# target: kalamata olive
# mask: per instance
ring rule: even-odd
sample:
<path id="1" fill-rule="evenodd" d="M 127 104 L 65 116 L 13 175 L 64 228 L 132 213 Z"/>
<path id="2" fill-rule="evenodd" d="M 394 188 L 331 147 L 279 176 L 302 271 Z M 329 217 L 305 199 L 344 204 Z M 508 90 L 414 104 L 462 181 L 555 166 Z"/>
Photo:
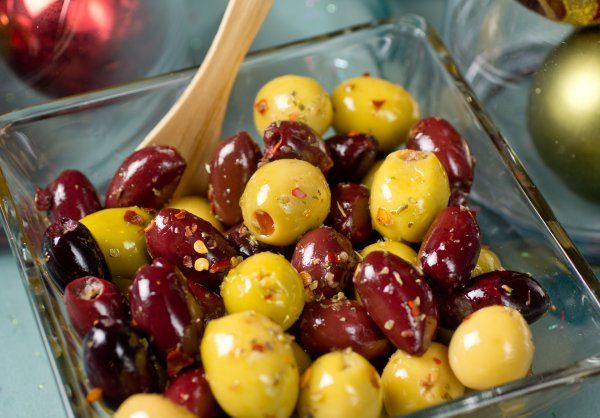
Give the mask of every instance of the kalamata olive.
<path id="1" fill-rule="evenodd" d="M 410 131 L 407 145 L 408 149 L 434 152 L 444 167 L 448 175 L 451 190 L 450 205 L 460 205 L 465 203 L 473 181 L 474 173 L 474 159 L 465 140 L 448 121 L 438 117 L 429 117 L 423 119 L 415 124 Z"/>
<path id="2" fill-rule="evenodd" d="M 358 301 L 343 299 L 329 299 L 311 303 L 306 306 L 300 321 L 300 335 L 303 346 L 315 357 L 337 349 L 344 349 L 349 347 L 366 358 L 371 359 L 384 355 L 389 352 L 392 346 L 369 317 L 365 308 Z"/>
<path id="3" fill-rule="evenodd" d="M 381 330 L 390 340 L 397 347 L 410 354 L 422 354 L 427 350 L 435 333 L 438 322 L 438 311 L 437 302 L 431 289 L 425 280 L 410 264 L 394 254 L 387 252 L 376 251 L 367 255 L 357 268 L 354 278 L 354 284 L 369 315 Z"/>
<path id="4" fill-rule="evenodd" d="M 79 335 L 83 337 L 91 328 L 97 322 L 104 319 L 116 321 L 128 322 L 129 316 L 128 303 L 124 296 L 114 284 L 93 276 L 86 276 L 74 280 L 67 285 L 64 295 L 64 301 L 71 323 Z"/>
<path id="5" fill-rule="evenodd" d="M 196 299 L 202 309 L 203 320 L 205 324 L 212 320 L 223 316 L 227 314 L 222 297 L 218 294 L 209 290 L 203 286 L 192 281 L 188 281 L 188 286 L 189 290 Z"/>
<path id="6" fill-rule="evenodd" d="M 198 347 L 203 326 L 201 307 L 188 290 L 186 280 L 167 260 L 160 258 L 155 258 L 151 265 L 144 265 L 137 271 L 130 289 L 130 302 L 132 319 L 136 327 L 144 331 L 149 337 L 151 343 L 161 357 L 167 360 L 168 373 L 173 376 L 182 368 L 192 363 L 198 354 Z"/>
<path id="7" fill-rule="evenodd" d="M 213 154 L 209 167 L 209 190 L 208 194 L 212 209 L 218 219 L 227 225 L 234 225 L 242 221 L 242 214 L 239 204 L 239 200 L 249 179 L 256 170 L 261 156 L 260 149 L 247 132 L 241 132 L 219 143 Z"/>
<path id="8" fill-rule="evenodd" d="M 331 206 L 329 216 L 329 223 L 339 232 L 344 235 L 354 244 L 364 242 L 372 236 L 373 232 L 369 207 L 369 201 L 370 193 L 368 188 L 362 184 L 346 183 L 340 183 L 332 189 Z"/>
<path id="9" fill-rule="evenodd" d="M 228 241 L 244 258 L 262 252 L 268 251 L 277 252 L 275 248 L 258 240 L 252 235 L 247 227 L 242 223 L 234 226 L 225 232 L 225 237 Z"/>
<path id="10" fill-rule="evenodd" d="M 469 315 L 478 310 L 491 305 L 501 305 L 510 307 L 520 312 L 528 323 L 533 323 L 543 315 L 549 308 L 550 300 L 546 292 L 539 283 L 528 274 L 511 271 L 494 271 L 476 277 L 470 280 L 464 288 L 457 289 L 450 295 L 440 300 L 441 320 L 444 326 L 454 329 Z"/>
<path id="11" fill-rule="evenodd" d="M 212 289 L 216 289 L 231 266 L 232 261 L 237 255 L 236 251 L 222 235 L 208 222 L 184 210 L 169 208 L 163 208 L 146 230 L 146 237 L 148 250 L 153 257 L 162 257 L 179 268 L 188 279 L 195 281 Z"/>
<path id="12" fill-rule="evenodd" d="M 134 206 L 139 206 L 144 208 L 161 209 L 172 196 L 181 178 L 186 167 L 186 162 L 173 146 L 154 145 L 138 150 L 126 158 L 113 177 L 109 185 L 106 196 L 106 208 Z"/>
<path id="13" fill-rule="evenodd" d="M 447 207 L 439 213 L 429 228 L 423 240 L 419 253 L 419 257 L 424 275 L 432 280 L 436 286 L 445 291 L 450 291 L 465 282 L 470 276 L 477 262 L 481 246 L 481 241 L 479 227 L 471 211 L 464 207 Z"/>
<path id="14" fill-rule="evenodd" d="M 186 408 L 195 415 L 200 418 L 215 418 L 218 416 L 219 408 L 213 396 L 202 368 L 198 368 L 184 372 L 171 382 L 164 393 L 165 397 Z"/>
<path id="15" fill-rule="evenodd" d="M 61 218 L 46 229 L 42 241 L 42 253 L 48 269 L 52 278 L 61 289 L 74 279 L 84 276 L 93 276 L 110 280 L 110 274 L 106 262 L 98 245 L 87 228 L 82 224 L 69 218 Z"/>
<path id="16" fill-rule="evenodd" d="M 374 163 L 376 158 L 378 145 L 376 139 L 372 136 L 368 134 L 352 132 L 344 135 L 337 135 L 325 141 L 329 154 L 334 163 L 328 177 L 335 183 L 342 181 L 360 182 Z"/>
<path id="17" fill-rule="evenodd" d="M 358 262 L 358 257 L 354 251 L 350 241 L 332 228 L 324 226 L 308 232 L 297 244 L 291 261 L 292 265 L 300 274 L 303 280 L 306 291 L 313 298 L 317 300 L 332 297 L 338 293 L 344 291 L 351 279 L 355 267 Z"/>
<path id="18" fill-rule="evenodd" d="M 83 343 L 85 371 L 92 386 L 101 390 L 103 398 L 109 406 L 115 408 L 129 396 L 138 393 L 158 392 L 160 388 L 158 374 L 147 341 L 126 324 L 119 322 L 102 321 L 92 327 L 85 337 Z"/>
<path id="19" fill-rule="evenodd" d="M 285 159 L 297 159 L 306 161 L 319 168 L 325 175 L 333 167 L 333 161 L 329 155 L 324 142 L 317 133 L 304 123 L 291 121 L 277 121 L 268 126 L 264 134 L 265 151 L 260 163 L 261 166 L 270 161 Z"/>
<path id="20" fill-rule="evenodd" d="M 75 170 L 65 170 L 52 182 L 45 189 L 37 188 L 35 195 L 35 204 L 37 209 L 41 211 L 46 211 L 51 210 L 52 219 L 57 220 L 64 217 L 77 221 L 85 216 L 101 209 L 101 205 L 98 196 L 94 187 L 82 172 Z"/>

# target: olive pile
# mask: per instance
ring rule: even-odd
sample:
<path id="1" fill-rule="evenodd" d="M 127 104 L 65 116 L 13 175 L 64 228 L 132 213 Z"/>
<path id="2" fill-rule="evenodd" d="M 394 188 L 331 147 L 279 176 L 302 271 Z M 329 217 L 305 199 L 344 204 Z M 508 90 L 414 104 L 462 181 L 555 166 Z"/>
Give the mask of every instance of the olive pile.
<path id="1" fill-rule="evenodd" d="M 254 109 L 255 123 L 265 142 L 262 151 L 246 131 L 220 142 L 208 166 L 209 186 L 208 200 L 200 196 L 172 197 L 187 165 L 173 147 L 156 146 L 138 150 L 125 160 L 109 184 L 103 209 L 94 188 L 81 172 L 66 170 L 46 188 L 36 190 L 36 207 L 49 212 L 54 223 L 45 231 L 42 248 L 50 277 L 61 290 L 74 329 L 83 339 L 84 362 L 91 389 L 88 398 L 118 409 L 115 417 L 215 417 L 225 413 L 234 417 L 288 417 L 295 412 L 301 417 L 377 417 L 407 413 L 462 396 L 466 389 L 485 389 L 527 376 L 531 369 L 534 347 L 529 325 L 547 311 L 550 301 L 544 289 L 528 274 L 504 270 L 496 254 L 484 245 L 475 213 L 466 206 L 475 166 L 466 142 L 448 121 L 435 117 L 421 118 L 416 102 L 404 88 L 366 75 L 340 83 L 331 96 L 313 79 L 285 75 L 266 84 L 257 94 Z M 447 347 L 437 335 L 440 328 L 454 331 Z M 338 134 L 324 141 L 321 136 L 332 124 Z"/>

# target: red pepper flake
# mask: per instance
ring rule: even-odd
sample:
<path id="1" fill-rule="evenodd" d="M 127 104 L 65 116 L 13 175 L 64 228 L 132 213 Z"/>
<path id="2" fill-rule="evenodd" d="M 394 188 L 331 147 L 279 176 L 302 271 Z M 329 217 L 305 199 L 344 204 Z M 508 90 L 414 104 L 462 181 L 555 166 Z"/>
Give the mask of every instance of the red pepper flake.
<path id="1" fill-rule="evenodd" d="M 271 154 L 275 154 L 282 145 L 283 143 L 283 139 L 280 139 L 275 145 L 273 148 L 273 151 L 272 149 Z"/>
<path id="2" fill-rule="evenodd" d="M 441 365 L 442 363 L 442 361 L 438 358 L 437 357 L 433 357 L 433 361 L 438 365 Z"/>
<path id="3" fill-rule="evenodd" d="M 380 387 L 380 382 L 379 377 L 375 369 L 371 367 L 370 370 L 370 374 L 369 376 L 370 382 L 375 389 L 379 389 Z"/>
<path id="4" fill-rule="evenodd" d="M 175 218 L 180 220 L 185 218 L 185 214 L 186 214 L 185 210 L 181 210 L 174 215 Z"/>
<path id="5" fill-rule="evenodd" d="M 266 114 L 265 113 L 268 109 L 268 102 L 266 99 L 262 99 L 257 102 L 256 102 L 254 106 L 257 111 L 262 115 Z"/>
<path id="6" fill-rule="evenodd" d="M 229 268 L 231 264 L 230 260 L 222 260 L 213 264 L 209 269 L 210 273 L 215 273 L 225 269 Z"/>
<path id="7" fill-rule="evenodd" d="M 369 72 L 365 72 L 361 75 L 364 77 L 370 77 L 370 73 Z"/>
<path id="8" fill-rule="evenodd" d="M 347 136 L 352 137 L 358 136 L 362 134 L 362 132 L 357 130 L 352 130 L 347 133 Z"/>
<path id="9" fill-rule="evenodd" d="M 388 226 L 392 224 L 392 219 L 390 213 L 386 210 L 382 208 L 378 208 L 376 218 L 379 223 L 385 226 Z"/>
<path id="10" fill-rule="evenodd" d="M 144 221 L 142 217 L 134 211 L 132 210 L 127 210 L 124 214 L 124 218 L 125 222 L 136 225 L 140 226 L 144 225 Z"/>
<path id="11" fill-rule="evenodd" d="M 190 365 L 195 361 L 189 356 L 181 351 L 177 349 L 174 350 L 169 352 L 166 357 L 167 363 L 167 373 L 169 377 L 173 377 L 178 374 L 181 370 Z"/>
<path id="12" fill-rule="evenodd" d="M 275 230 L 274 222 L 271 216 L 267 212 L 260 210 L 256 210 L 253 215 L 255 224 L 258 228 L 260 235 L 271 235 Z"/>
<path id="13" fill-rule="evenodd" d="M 102 389 L 97 387 L 94 387 L 88 392 L 86 396 L 86 400 L 90 403 L 92 403 L 96 402 L 101 399 L 102 395 Z"/>
<path id="14" fill-rule="evenodd" d="M 386 100 L 372 100 L 372 103 L 376 110 L 378 110 L 384 105 L 385 101 Z"/>
<path id="15" fill-rule="evenodd" d="M 419 307 L 415 304 L 415 302 L 411 300 L 412 301 L 408 301 L 408 304 L 411 309 L 411 315 L 416 318 L 417 317 L 420 315 L 420 311 Z"/>
<path id="16" fill-rule="evenodd" d="M 291 121 L 297 121 L 300 115 L 300 112 L 296 111 L 297 112 L 293 112 L 288 115 L 288 119 Z"/>
<path id="17" fill-rule="evenodd" d="M 305 193 L 299 188 L 297 187 L 293 189 L 291 193 L 292 195 L 298 198 L 303 199 L 307 197 L 306 193 Z"/>
<path id="18" fill-rule="evenodd" d="M 265 294 L 264 298 L 265 300 L 269 300 L 273 299 L 273 295 L 272 293 L 269 293 Z"/>
<path id="19" fill-rule="evenodd" d="M 258 343 L 254 342 L 251 344 L 251 348 L 253 351 L 264 352 L 266 349 L 265 345 Z"/>
<path id="20" fill-rule="evenodd" d="M 130 322 L 133 327 L 137 327 L 138 325 L 137 321 L 134 319 L 132 319 L 131 322 Z"/>

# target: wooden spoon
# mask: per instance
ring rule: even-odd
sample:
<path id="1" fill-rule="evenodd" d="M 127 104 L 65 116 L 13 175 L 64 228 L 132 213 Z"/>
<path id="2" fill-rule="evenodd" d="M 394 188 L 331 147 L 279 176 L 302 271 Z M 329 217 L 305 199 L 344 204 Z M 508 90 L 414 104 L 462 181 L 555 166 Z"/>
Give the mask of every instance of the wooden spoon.
<path id="1" fill-rule="evenodd" d="M 170 145 L 176 147 L 187 163 L 187 167 L 176 192 L 179 196 L 192 193 L 206 193 L 208 181 L 205 165 L 210 161 L 212 152 L 220 140 L 221 130 L 230 93 L 240 66 L 252 42 L 259 30 L 272 5 L 274 0 L 230 0 L 216 35 L 202 64 L 187 88 L 169 111 L 138 146 L 137 149 L 153 145 Z"/>

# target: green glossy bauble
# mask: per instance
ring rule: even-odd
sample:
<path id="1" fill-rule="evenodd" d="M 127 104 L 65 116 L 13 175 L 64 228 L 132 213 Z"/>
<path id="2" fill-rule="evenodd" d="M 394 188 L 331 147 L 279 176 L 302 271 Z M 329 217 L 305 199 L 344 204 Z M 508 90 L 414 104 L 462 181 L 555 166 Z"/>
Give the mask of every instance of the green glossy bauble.
<path id="1" fill-rule="evenodd" d="M 544 160 L 564 181 L 573 191 L 590 200 L 600 201 L 600 27 L 590 27 L 573 34 L 551 52 L 536 74 L 531 88 L 528 112 L 528 122 L 530 134 L 539 153 Z"/>

